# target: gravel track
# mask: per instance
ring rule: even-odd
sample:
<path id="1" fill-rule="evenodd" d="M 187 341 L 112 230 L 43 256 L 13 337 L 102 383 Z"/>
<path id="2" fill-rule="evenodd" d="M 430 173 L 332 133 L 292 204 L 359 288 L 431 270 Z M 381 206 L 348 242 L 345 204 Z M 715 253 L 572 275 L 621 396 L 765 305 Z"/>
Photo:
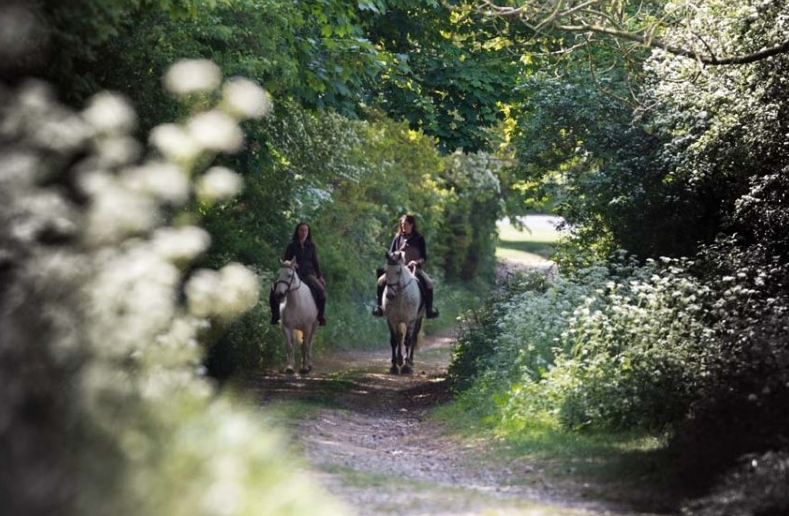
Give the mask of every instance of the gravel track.
<path id="1" fill-rule="evenodd" d="M 455 435 L 429 415 L 430 410 L 449 399 L 446 381 L 447 368 L 455 340 L 451 334 L 426 337 L 415 354 L 415 374 L 398 376 L 389 374 L 389 348 L 374 352 L 342 352 L 317 359 L 315 369 L 309 376 L 287 375 L 274 371 L 248 375 L 243 382 L 262 406 L 299 401 L 310 404 L 302 415 L 290 417 L 287 425 L 292 432 L 294 445 L 322 484 L 361 516 L 533 516 L 544 515 L 591 516 L 612 515 L 645 516 L 658 513 L 634 511 L 624 504 L 611 502 L 611 486 L 595 486 L 569 478 L 548 477 L 538 464 L 496 453 L 497 444 Z"/>

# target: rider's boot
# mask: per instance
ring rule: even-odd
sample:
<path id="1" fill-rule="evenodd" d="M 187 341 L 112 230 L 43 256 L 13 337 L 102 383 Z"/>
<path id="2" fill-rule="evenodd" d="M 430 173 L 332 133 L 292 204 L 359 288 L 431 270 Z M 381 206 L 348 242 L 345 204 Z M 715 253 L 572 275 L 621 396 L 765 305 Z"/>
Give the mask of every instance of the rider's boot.
<path id="1" fill-rule="evenodd" d="M 372 310 L 372 315 L 376 317 L 382 317 L 384 314 L 382 306 L 382 302 L 383 294 L 385 287 L 386 286 L 378 284 L 377 287 L 377 305 L 373 311 Z"/>
<path id="2" fill-rule="evenodd" d="M 271 313 L 271 319 L 270 324 L 274 325 L 278 324 L 280 319 L 280 306 L 279 302 L 275 298 L 273 290 L 270 293 L 269 301 Z"/>
<path id="3" fill-rule="evenodd" d="M 317 302 L 318 313 L 317 318 L 319 326 L 326 326 L 325 316 L 324 318 L 325 304 L 326 300 L 325 297 L 321 297 Z"/>
<path id="4" fill-rule="evenodd" d="M 433 308 L 433 296 L 434 292 L 432 288 L 425 289 L 426 295 L 426 316 L 429 320 L 435 318 L 439 316 L 439 312 Z"/>

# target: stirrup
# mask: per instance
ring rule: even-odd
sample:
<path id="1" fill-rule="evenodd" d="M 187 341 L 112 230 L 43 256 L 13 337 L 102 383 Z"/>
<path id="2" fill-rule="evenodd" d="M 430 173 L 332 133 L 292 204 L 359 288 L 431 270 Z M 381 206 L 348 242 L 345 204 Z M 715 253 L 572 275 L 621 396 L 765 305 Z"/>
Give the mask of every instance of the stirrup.
<path id="1" fill-rule="evenodd" d="M 430 311 L 427 311 L 426 316 L 429 319 L 433 319 L 438 317 L 439 315 L 439 311 L 435 309 L 431 309 Z"/>

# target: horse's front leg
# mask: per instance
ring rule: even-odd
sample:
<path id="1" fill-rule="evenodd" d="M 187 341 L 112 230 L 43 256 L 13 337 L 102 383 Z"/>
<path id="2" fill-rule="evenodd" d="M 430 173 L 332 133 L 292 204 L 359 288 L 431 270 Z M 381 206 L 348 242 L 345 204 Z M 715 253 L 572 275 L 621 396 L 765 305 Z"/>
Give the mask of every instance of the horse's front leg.
<path id="1" fill-rule="evenodd" d="M 405 335 L 401 329 L 401 325 L 398 325 L 398 330 L 396 335 L 397 353 L 397 363 L 401 368 L 402 373 L 402 367 L 404 364 L 404 355 Z"/>
<path id="2" fill-rule="evenodd" d="M 401 371 L 405 374 L 412 373 L 414 352 L 418 342 L 418 336 L 421 331 L 422 319 L 418 319 L 408 328 L 405 339 L 405 363 Z"/>
<path id="3" fill-rule="evenodd" d="M 390 372 L 392 374 L 399 374 L 398 361 L 398 356 L 399 346 L 398 333 L 400 333 L 391 326 L 389 327 L 390 335 L 390 343 L 392 354 Z"/>
<path id="4" fill-rule="evenodd" d="M 294 374 L 294 338 L 293 331 L 286 327 L 283 323 L 282 330 L 285 341 L 286 363 L 285 374 Z"/>
<path id="5" fill-rule="evenodd" d="M 300 374 L 305 375 L 311 371 L 313 366 L 311 355 L 312 341 L 317 324 L 317 320 L 314 325 L 303 332 L 303 337 L 301 345 L 301 365 Z"/>

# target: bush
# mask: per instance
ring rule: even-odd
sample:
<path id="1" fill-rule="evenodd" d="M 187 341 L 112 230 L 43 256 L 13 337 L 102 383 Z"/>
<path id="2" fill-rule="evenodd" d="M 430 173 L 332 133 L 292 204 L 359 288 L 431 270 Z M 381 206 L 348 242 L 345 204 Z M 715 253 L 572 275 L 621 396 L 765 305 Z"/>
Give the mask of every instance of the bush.
<path id="1" fill-rule="evenodd" d="M 495 401 L 488 405 L 489 416 L 504 430 L 516 431 L 533 421 L 550 419 L 567 428 L 623 429 L 636 426 L 661 428 L 679 421 L 686 412 L 702 373 L 692 359 L 707 335 L 700 322 L 704 289 L 691 278 L 682 262 L 667 259 L 662 263 L 650 262 L 643 266 L 619 258 L 608 266 L 599 264 L 557 279 L 555 284 L 543 291 L 539 287 L 505 291 L 484 311 L 489 316 L 476 322 L 482 327 L 469 332 L 478 340 L 491 339 L 487 346 L 478 344 L 475 352 L 456 357 L 451 369 L 468 371 L 473 374 L 471 385 L 463 395 Z M 461 351 L 470 347 L 461 343 Z"/>
<path id="2" fill-rule="evenodd" d="M 47 86 L 29 82 L 13 92 L 0 87 L 0 229 L 0 374 L 7 386 L 0 401 L 4 463 L 0 476 L 0 503 L 8 513 L 31 515 L 253 514 L 265 506 L 271 514 L 346 514 L 342 507 L 317 488 L 292 459 L 282 437 L 257 413 L 216 394 L 211 383 L 199 374 L 209 329 L 228 324 L 258 302 L 257 277 L 239 264 L 227 264 L 217 271 L 189 267 L 210 243 L 206 232 L 194 225 L 169 223 L 168 214 L 194 196 L 199 202 L 219 202 L 239 186 L 230 170 L 202 170 L 198 163 L 210 162 L 220 143 L 232 148 L 238 135 L 237 117 L 215 111 L 209 116 L 226 130 L 218 132 L 199 114 L 185 123 L 203 127 L 163 126 L 154 138 L 159 155 L 138 163 L 141 147 L 131 136 L 135 116 L 126 101 L 102 92 L 79 114 L 60 106 Z M 219 85 L 209 63 L 195 62 L 188 79 L 215 78 L 206 85 Z M 262 97 L 262 90 L 246 82 L 248 108 Z"/>
<path id="3" fill-rule="evenodd" d="M 789 276 L 789 268 L 780 256 L 760 245 L 742 246 L 733 239 L 708 248 L 702 257 L 704 269 L 709 273 L 708 283 L 711 293 L 705 320 L 713 336 L 695 359 L 703 363 L 704 377 L 700 383 L 688 419 L 683 423 L 672 445 L 690 469 L 701 463 L 711 470 L 730 467 L 744 454 L 784 450 L 789 442 L 789 417 L 785 408 L 785 401 L 789 395 L 789 309 L 789 298 L 785 286 L 785 278 Z"/>

